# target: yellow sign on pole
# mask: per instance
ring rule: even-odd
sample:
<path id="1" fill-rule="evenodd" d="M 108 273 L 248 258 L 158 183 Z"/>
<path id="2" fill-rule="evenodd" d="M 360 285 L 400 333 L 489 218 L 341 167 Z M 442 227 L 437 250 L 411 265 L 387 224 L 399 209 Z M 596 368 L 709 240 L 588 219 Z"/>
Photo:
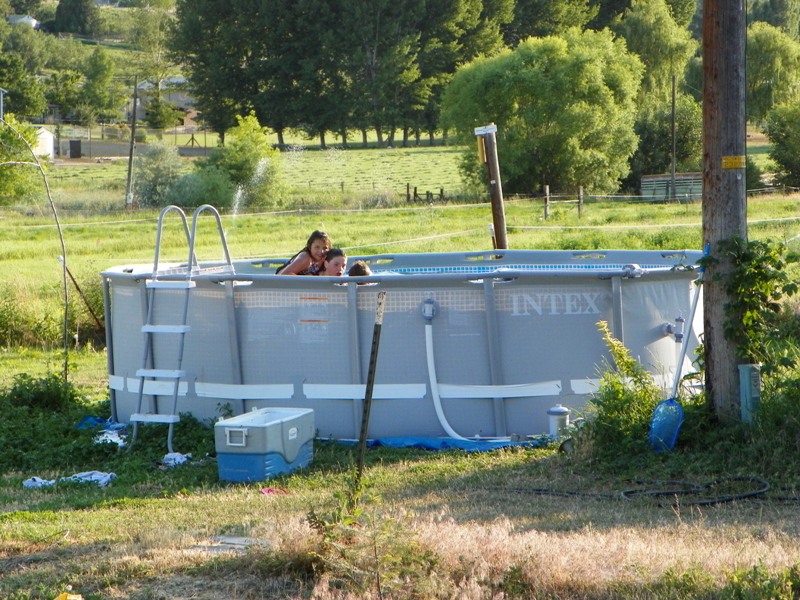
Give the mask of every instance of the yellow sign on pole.
<path id="1" fill-rule="evenodd" d="M 742 169 L 746 168 L 746 156 L 722 156 L 722 169 Z"/>

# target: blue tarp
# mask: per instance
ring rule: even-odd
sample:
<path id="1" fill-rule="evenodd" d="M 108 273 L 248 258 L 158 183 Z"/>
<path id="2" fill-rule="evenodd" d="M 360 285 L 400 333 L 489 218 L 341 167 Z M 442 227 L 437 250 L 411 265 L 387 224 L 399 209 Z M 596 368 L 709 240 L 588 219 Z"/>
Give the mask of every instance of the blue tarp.
<path id="1" fill-rule="evenodd" d="M 377 438 L 367 440 L 367 447 L 417 448 L 431 450 L 461 449 L 467 451 L 474 452 L 489 451 L 513 446 L 534 447 L 543 447 L 555 441 L 552 437 L 546 435 L 523 441 L 512 441 L 508 439 L 500 439 L 496 440 L 484 438 L 474 440 L 466 439 L 407 436 Z M 338 440 L 347 444 L 357 444 L 359 440 Z"/>

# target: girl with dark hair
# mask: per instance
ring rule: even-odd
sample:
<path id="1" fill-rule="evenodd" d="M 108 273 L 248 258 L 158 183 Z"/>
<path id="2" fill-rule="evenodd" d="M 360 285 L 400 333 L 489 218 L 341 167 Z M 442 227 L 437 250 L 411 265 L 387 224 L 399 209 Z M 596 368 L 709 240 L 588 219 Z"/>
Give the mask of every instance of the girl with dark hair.
<path id="1" fill-rule="evenodd" d="M 315 230 L 308 239 L 305 247 L 297 253 L 283 266 L 276 271 L 276 274 L 291 275 L 316 275 L 322 267 L 326 256 L 332 245 L 331 238 L 323 231 Z"/>

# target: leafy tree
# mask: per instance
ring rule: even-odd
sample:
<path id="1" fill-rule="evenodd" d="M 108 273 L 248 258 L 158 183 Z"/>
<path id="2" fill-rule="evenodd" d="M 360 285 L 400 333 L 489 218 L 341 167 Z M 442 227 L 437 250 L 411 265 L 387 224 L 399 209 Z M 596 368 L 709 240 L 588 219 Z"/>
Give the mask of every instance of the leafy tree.
<path id="1" fill-rule="evenodd" d="M 25 67 L 22 59 L 15 53 L 0 51 L 0 87 L 9 92 L 4 95 L 4 110 L 12 112 L 19 117 L 37 117 L 43 114 L 46 108 L 46 104 L 43 87 L 32 74 Z"/>
<path id="2" fill-rule="evenodd" d="M 503 187 L 512 192 L 529 193 L 546 184 L 563 191 L 575 190 L 581 185 L 592 192 L 611 192 L 618 188 L 620 178 L 628 173 L 628 160 L 636 148 L 634 125 L 635 103 L 642 71 L 641 61 L 607 30 L 599 32 L 571 29 L 561 37 L 529 38 L 512 51 L 508 50 L 493 58 L 480 58 L 460 69 L 446 91 L 443 106 L 443 124 L 456 130 L 464 143 L 473 140 L 473 127 L 493 122 L 498 126 L 497 138 L 502 160 Z"/>
<path id="3" fill-rule="evenodd" d="M 247 2 L 230 2 L 226 0 L 176 0 L 176 24 L 169 41 L 169 47 L 176 61 L 185 66 L 188 78 L 196 98 L 196 107 L 210 128 L 221 135 L 236 124 L 236 115 L 248 114 L 252 108 L 252 101 L 260 90 L 251 84 L 253 74 L 259 71 L 259 63 L 267 57 L 258 55 L 257 50 L 260 38 L 272 34 L 267 30 L 253 30 L 251 25 L 259 23 L 258 12 Z"/>
<path id="4" fill-rule="evenodd" d="M 157 129 L 165 129 L 173 127 L 180 123 L 182 114 L 173 103 L 157 97 L 151 100 L 146 109 L 145 120 L 148 126 Z"/>
<path id="5" fill-rule="evenodd" d="M 10 4 L 15 14 L 22 15 L 36 15 L 43 0 L 10 0 Z"/>
<path id="6" fill-rule="evenodd" d="M 763 22 L 778 28 L 793 39 L 797 41 L 800 37 L 800 3 L 796 0 L 755 0 L 748 10 L 748 23 Z"/>
<path id="7" fill-rule="evenodd" d="M 24 25 L 17 25 L 9 28 L 8 35 L 1 37 L 3 50 L 7 52 L 13 52 L 17 54 L 23 59 L 25 66 L 30 72 L 35 73 L 44 67 L 47 59 L 47 47 L 45 39 L 46 35 L 41 32 Z"/>
<path id="8" fill-rule="evenodd" d="M 610 26 L 614 22 L 630 8 L 631 4 L 631 0 L 590 0 L 590 7 L 595 10 L 595 17 L 589 22 L 587 26 L 592 29 L 598 31 Z"/>
<path id="9" fill-rule="evenodd" d="M 220 134 L 232 126 L 236 115 L 254 111 L 260 122 L 276 130 L 281 142 L 284 129 L 296 129 L 318 138 L 324 147 L 326 132 L 333 131 L 345 137 L 348 128 L 375 129 L 380 140 L 392 143 L 395 130 L 436 126 L 440 93 L 450 73 L 460 64 L 482 53 L 491 54 L 503 45 L 499 27 L 513 18 L 513 0 L 444 0 L 435 5 L 412 0 L 379 0 L 370 4 L 355 0 L 266 0 L 257 3 L 214 0 L 177 0 L 176 25 L 169 44 L 177 59 L 184 63 L 203 118 Z"/>
<path id="10" fill-rule="evenodd" d="M 800 43 L 781 30 L 767 23 L 757 22 L 748 27 L 747 35 L 746 68 L 747 117 L 752 121 L 761 123 L 774 105 L 790 102 L 798 98 L 797 82 L 800 77 Z"/>
<path id="11" fill-rule="evenodd" d="M 776 181 L 782 184 L 794 187 L 800 186 L 800 100 L 788 104 L 777 106 L 768 113 L 766 119 L 766 133 L 772 146 L 769 156 L 777 166 Z"/>
<path id="12" fill-rule="evenodd" d="M 56 106 L 61 117 L 67 117 L 72 114 L 80 103 L 81 88 L 83 81 L 83 75 L 77 71 L 71 70 L 64 70 L 57 72 L 51 73 L 45 81 L 45 94 L 48 104 Z"/>
<path id="13" fill-rule="evenodd" d="M 514 20 L 503 28 L 503 35 L 506 45 L 513 47 L 528 37 L 543 37 L 549 35 L 556 35 L 572 27 L 584 28 L 588 22 L 596 17 L 599 9 L 598 5 L 591 5 L 588 0 L 517 0 L 514 10 Z"/>
<path id="14" fill-rule="evenodd" d="M 121 91 L 114 81 L 115 65 L 108 52 L 102 46 L 97 46 L 89 57 L 85 72 L 85 80 L 81 93 L 81 102 L 91 107 L 99 118 L 112 119 L 117 117 L 122 103 L 122 96 Z"/>
<path id="15" fill-rule="evenodd" d="M 30 163 L 34 158 L 30 152 L 29 147 L 35 147 L 37 135 L 33 127 L 17 120 L 14 114 L 6 112 L 3 120 L 0 124 L 0 205 L 8 205 L 24 199 L 31 194 L 31 190 L 35 188 L 34 179 L 38 174 L 35 167 L 27 164 L 14 164 L 26 162 Z"/>
<path id="16" fill-rule="evenodd" d="M 629 52 L 637 54 L 644 64 L 645 69 L 641 90 L 642 99 L 653 99 L 662 101 L 670 97 L 673 77 L 680 77 L 697 46 L 687 29 L 678 25 L 673 17 L 665 0 L 633 0 L 630 8 L 615 27 L 618 33 L 625 38 Z"/>
<path id="17" fill-rule="evenodd" d="M 670 10 L 671 15 L 680 28 L 688 28 L 699 10 L 697 2 L 694 0 L 667 0 L 667 4 Z"/>
<path id="18" fill-rule="evenodd" d="M 86 35 L 92 35 L 97 31 L 100 23 L 100 17 L 99 10 L 93 0 L 59 0 L 55 15 L 54 28 L 55 32 L 65 32 Z"/>
<path id="19" fill-rule="evenodd" d="M 150 6 L 134 9 L 134 22 L 131 41 L 137 46 L 140 51 L 137 55 L 136 73 L 144 78 L 154 83 L 159 98 L 164 83 L 168 78 L 178 75 L 180 72 L 176 64 L 171 58 L 168 51 L 168 43 L 170 29 L 174 24 L 174 16 L 165 9 L 161 9 Z"/>
<path id="20" fill-rule="evenodd" d="M 512 20 L 514 14 L 512 5 L 507 2 L 484 3 L 479 0 L 464 1 L 452 0 L 446 5 L 429 3 L 420 25 L 420 49 L 418 57 L 421 78 L 425 83 L 424 95 L 418 99 L 425 104 L 421 110 L 416 107 L 409 112 L 406 123 L 427 132 L 431 143 L 438 127 L 444 90 L 458 67 L 480 55 L 494 55 L 503 48 L 502 31 Z"/>
<path id="21" fill-rule="evenodd" d="M 243 203 L 249 206 L 262 206 L 269 203 L 269 197 L 277 191 L 280 184 L 280 154 L 270 143 L 265 130 L 259 123 L 256 116 L 252 113 L 245 117 L 237 116 L 237 126 L 228 132 L 226 146 L 215 148 L 207 159 L 198 163 L 199 168 L 216 168 L 227 174 L 232 184 L 241 190 Z"/>
<path id="22" fill-rule="evenodd" d="M 671 102 L 665 102 L 658 105 L 649 102 L 638 113 L 635 130 L 639 140 L 639 145 L 631 160 L 631 172 L 625 180 L 625 188 L 638 191 L 642 175 L 649 174 L 667 173 L 671 170 L 672 156 L 672 109 Z M 700 104 L 690 96 L 681 94 L 676 97 L 675 116 L 675 127 L 676 137 L 675 150 L 676 172 L 691 172 L 700 170 L 702 155 L 702 112 Z"/>

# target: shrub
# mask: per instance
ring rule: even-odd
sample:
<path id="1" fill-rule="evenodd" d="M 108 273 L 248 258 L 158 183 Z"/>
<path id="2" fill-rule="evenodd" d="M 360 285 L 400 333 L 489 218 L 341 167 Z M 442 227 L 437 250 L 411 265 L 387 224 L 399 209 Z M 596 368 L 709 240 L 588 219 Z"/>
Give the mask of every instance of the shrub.
<path id="1" fill-rule="evenodd" d="M 256 117 L 252 114 L 246 117 L 237 117 L 238 125 L 229 131 L 226 137 L 227 141 L 225 146 L 214 149 L 207 160 L 198 162 L 200 170 L 214 167 L 224 172 L 235 187 L 241 191 L 243 205 L 261 207 L 271 205 L 271 199 L 277 195 L 280 186 L 280 152 L 271 145 L 264 129 L 260 125 Z"/>
<path id="2" fill-rule="evenodd" d="M 165 200 L 166 204 L 172 204 L 188 208 L 194 208 L 207 203 L 213 205 L 221 210 L 232 206 L 234 195 L 236 191 L 227 174 L 216 166 L 207 166 L 181 176 L 168 190 Z"/>
<path id="3" fill-rule="evenodd" d="M 647 439 L 653 411 L 658 403 L 664 399 L 663 391 L 654 381 L 652 375 L 638 362 L 633 358 L 621 342 L 613 337 L 606 322 L 599 322 L 598 326 L 608 347 L 613 363 L 602 373 L 598 392 L 587 403 L 587 412 L 590 416 L 585 425 L 577 432 L 576 439 L 583 452 L 588 452 L 593 458 L 612 461 L 616 458 L 648 451 Z"/>
<path id="4" fill-rule="evenodd" d="M 769 156 L 777 166 L 776 182 L 784 185 L 796 187 L 800 184 L 800 101 L 773 108 L 767 115 L 766 133 L 772 146 Z"/>
<path id="5" fill-rule="evenodd" d="M 23 373 L 15 376 L 11 389 L 7 392 L 7 399 L 13 406 L 27 407 L 52 412 L 62 412 L 79 404 L 81 399 L 74 386 L 68 381 L 55 374 L 50 374 L 39 378 L 35 378 L 28 374 Z"/>
<path id="6" fill-rule="evenodd" d="M 159 143 L 154 143 L 143 149 L 136 160 L 136 176 L 134 184 L 134 195 L 141 207 L 160 207 L 168 204 L 167 197 L 171 188 L 179 178 L 183 166 L 176 148 Z"/>

